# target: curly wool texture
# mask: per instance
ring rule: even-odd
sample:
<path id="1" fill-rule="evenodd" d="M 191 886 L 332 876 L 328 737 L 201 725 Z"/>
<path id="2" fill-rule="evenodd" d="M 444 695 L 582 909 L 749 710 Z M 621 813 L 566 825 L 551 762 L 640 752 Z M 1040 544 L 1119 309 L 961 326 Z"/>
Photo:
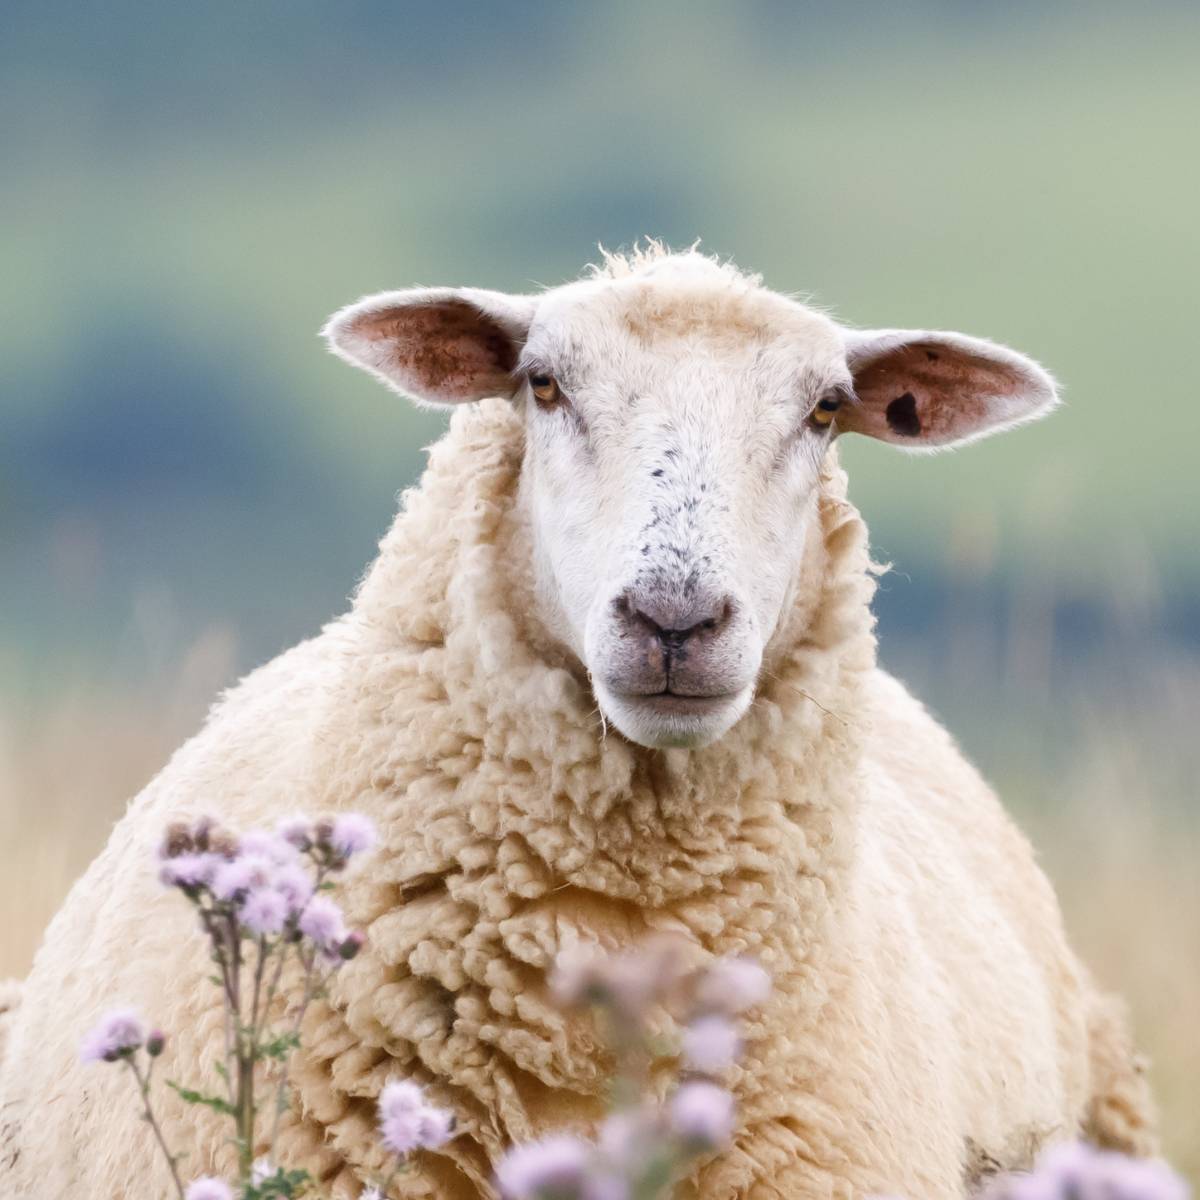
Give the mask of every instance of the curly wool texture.
<path id="1" fill-rule="evenodd" d="M 699 954 L 752 953 L 774 974 L 775 993 L 747 1029 L 748 1054 L 731 1079 L 740 1104 L 735 1148 L 703 1165 L 682 1192 L 693 1197 L 960 1196 L 986 1164 L 1021 1165 L 1043 1142 L 1087 1132 L 1130 1150 L 1150 1148 L 1145 1088 L 1123 1031 L 1066 946 L 1054 897 L 1021 836 L 947 736 L 893 680 L 875 669 L 866 535 L 832 455 L 818 497 L 820 528 L 797 583 L 795 602 L 751 711 L 720 743 L 700 751 L 647 751 L 605 731 L 585 679 L 546 650 L 522 596 L 522 541 L 512 504 L 522 457 L 522 425 L 508 404 L 489 401 L 456 415 L 345 618 L 245 680 L 133 806 L 51 926 L 14 1019 L 0 1086 L 0 1166 L 7 1196 L 151 1196 L 163 1177 L 122 1079 L 75 1063 L 77 1034 L 108 1004 L 131 1000 L 172 1033 L 165 1073 L 190 1079 L 213 1061 L 220 1038 L 215 990 L 202 984 L 203 948 L 180 901 L 154 890 L 151 848 L 168 818 L 212 810 L 238 828 L 272 821 L 297 809 L 365 811 L 384 831 L 380 853 L 348 889 L 347 906 L 369 942 L 310 1016 L 296 1073 L 299 1107 L 285 1119 L 282 1161 L 307 1165 L 339 1196 L 352 1196 L 386 1161 L 376 1133 L 375 1101 L 388 1079 L 410 1076 L 459 1117 L 460 1135 L 436 1152 L 421 1152 L 393 1189 L 399 1197 L 489 1197 L 493 1163 L 510 1144 L 567 1126 L 585 1127 L 601 1112 L 608 1066 L 593 1024 L 552 1005 L 545 978 L 557 952 L 584 939 L 618 946 L 656 929 L 684 932 Z M 164 1097 L 164 1124 L 173 1145 L 194 1147 L 189 1166 L 229 1165 L 219 1126 Z"/>

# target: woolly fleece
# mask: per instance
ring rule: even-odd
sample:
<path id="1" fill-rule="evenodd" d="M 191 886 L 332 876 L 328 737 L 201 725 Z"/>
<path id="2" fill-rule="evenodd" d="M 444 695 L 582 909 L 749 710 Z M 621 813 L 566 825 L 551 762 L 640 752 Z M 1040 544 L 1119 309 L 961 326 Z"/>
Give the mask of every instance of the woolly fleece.
<path id="1" fill-rule="evenodd" d="M 704 1164 L 681 1194 L 692 1197 L 959 1197 L 987 1170 L 1024 1164 L 1041 1144 L 1081 1133 L 1138 1153 L 1152 1149 L 1145 1087 L 1119 1018 L 1094 990 L 1065 941 L 1056 902 L 1024 839 L 944 731 L 875 661 L 866 534 L 831 452 L 818 497 L 820 531 L 805 559 L 782 650 L 748 715 L 721 741 L 700 751 L 647 751 L 604 729 L 579 668 L 555 658 L 529 617 L 521 533 L 511 508 L 522 457 L 522 424 L 509 403 L 490 400 L 457 412 L 346 616 L 241 682 L 135 802 L 50 926 L 11 1023 L 0 1085 L 0 1191 L 11 1199 L 161 1197 L 167 1185 L 123 1070 L 77 1064 L 77 1040 L 105 1007 L 130 1001 L 172 1034 L 162 1075 L 197 1083 L 220 1042 L 217 998 L 187 906 L 156 884 L 153 849 L 170 818 L 212 812 L 236 829 L 271 823 L 292 811 L 364 810 L 381 825 L 383 850 L 348 888 L 347 904 L 369 941 L 307 1023 L 298 1079 L 299 1113 L 288 1114 L 283 1161 L 308 1165 L 342 1198 L 383 1165 L 373 1103 L 389 1078 L 411 1076 L 458 1115 L 462 1134 L 398 1179 L 397 1196 L 489 1197 L 492 1166 L 508 1144 L 597 1116 L 606 1065 L 589 1021 L 554 1009 L 544 980 L 557 950 L 585 938 L 620 944 L 651 930 L 683 930 L 703 953 L 754 953 L 774 974 L 775 994 L 751 1026 L 748 1057 L 733 1079 L 740 1106 L 736 1147 Z M 185 1173 L 229 1165 L 220 1127 L 160 1094 L 168 1141 L 189 1151 Z"/>

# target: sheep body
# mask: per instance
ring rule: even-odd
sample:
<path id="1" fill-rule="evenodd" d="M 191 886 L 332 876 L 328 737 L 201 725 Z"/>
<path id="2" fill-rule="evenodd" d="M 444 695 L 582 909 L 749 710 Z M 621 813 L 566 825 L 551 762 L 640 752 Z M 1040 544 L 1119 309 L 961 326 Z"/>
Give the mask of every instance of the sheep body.
<path id="1" fill-rule="evenodd" d="M 412 1076 L 458 1114 L 463 1134 L 399 1179 L 399 1196 L 487 1196 L 492 1165 L 508 1143 L 593 1119 L 601 1107 L 606 1066 L 589 1022 L 554 1008 L 544 982 L 555 953 L 581 939 L 621 944 L 653 930 L 683 930 L 707 953 L 755 953 L 775 975 L 775 994 L 751 1026 L 748 1055 L 733 1081 L 742 1121 L 734 1149 L 703 1166 L 684 1192 L 699 1197 L 959 1197 L 986 1170 L 1024 1164 L 1041 1144 L 1085 1132 L 1135 1153 L 1153 1148 L 1145 1086 L 1120 1022 L 1067 947 L 1053 894 L 1024 839 L 942 729 L 874 660 L 866 534 L 831 455 L 817 499 L 819 525 L 788 616 L 790 631 L 751 711 L 723 740 L 700 751 L 647 751 L 603 730 L 586 684 L 529 623 L 520 526 L 511 519 L 523 433 L 510 405 L 493 400 L 456 414 L 346 617 L 244 680 L 135 802 L 51 925 L 12 1019 L 0 1083 L 0 1171 L 14 1200 L 82 1193 L 96 1199 L 161 1194 L 162 1174 L 121 1072 L 77 1065 L 76 1041 L 102 1008 L 132 1001 L 172 1034 L 165 1074 L 190 1081 L 211 1068 L 220 1039 L 217 1000 L 187 908 L 154 881 L 153 847 L 168 820 L 210 811 L 235 829 L 271 823 L 293 811 L 364 810 L 379 822 L 385 841 L 376 863 L 348 886 L 347 906 L 369 934 L 366 948 L 309 1016 L 296 1077 L 300 1106 L 285 1119 L 284 1161 L 307 1165 L 344 1197 L 382 1164 L 372 1103 L 389 1077 Z M 225 1161 L 219 1125 L 163 1096 L 167 1139 L 189 1152 L 188 1172 Z"/>

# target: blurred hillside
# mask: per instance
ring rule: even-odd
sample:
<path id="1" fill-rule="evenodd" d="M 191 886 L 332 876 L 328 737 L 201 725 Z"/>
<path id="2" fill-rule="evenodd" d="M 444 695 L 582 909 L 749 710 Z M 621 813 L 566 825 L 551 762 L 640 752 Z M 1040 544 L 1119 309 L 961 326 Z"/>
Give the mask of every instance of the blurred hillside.
<path id="1" fill-rule="evenodd" d="M 325 356 L 314 334 L 328 312 L 364 291 L 424 281 L 515 288 L 572 277 L 601 242 L 622 245 L 646 233 L 732 255 L 779 288 L 811 293 L 852 323 L 960 328 L 1010 341 L 1046 362 L 1065 384 L 1069 407 L 1050 422 L 953 456 L 917 460 L 868 444 L 846 453 L 880 553 L 898 565 L 881 598 L 885 640 L 902 657 L 935 657 L 948 618 L 1032 640 L 997 648 L 1000 664 L 1151 637 L 1185 645 L 1200 641 L 1195 481 L 1186 429 L 1195 427 L 1190 360 L 1200 158 L 1189 152 L 1200 95 L 1200 11 L 1191 6 L 909 4 L 414 5 L 282 3 L 167 6 L 136 0 L 73 9 L 9 0 L 0 43 L 5 218 L 0 234 L 0 539 L 4 584 L 0 664 L 10 684 L 46 693 L 88 664 L 137 675 L 214 624 L 236 632 L 240 666 L 267 656 L 339 610 L 439 425 Z"/>

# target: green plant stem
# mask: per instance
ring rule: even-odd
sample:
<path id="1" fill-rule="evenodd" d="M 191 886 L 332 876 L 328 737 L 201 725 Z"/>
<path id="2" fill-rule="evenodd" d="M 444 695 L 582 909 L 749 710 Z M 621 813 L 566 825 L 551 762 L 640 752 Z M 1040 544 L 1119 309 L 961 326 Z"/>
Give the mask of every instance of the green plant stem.
<path id="1" fill-rule="evenodd" d="M 260 1007 L 263 980 L 269 954 L 266 937 L 261 934 L 257 940 L 257 960 L 255 965 L 248 1026 L 243 1031 L 239 1068 L 239 1083 L 246 1080 L 240 1096 L 239 1117 L 244 1179 L 253 1162 L 255 1145 L 256 1103 L 255 1075 L 259 1056 L 262 1014 Z"/>
<path id="2" fill-rule="evenodd" d="M 301 1002 L 289 1031 L 293 1039 L 297 1037 L 305 1012 L 315 993 L 314 983 L 316 976 L 315 969 L 318 951 L 313 947 L 306 961 L 300 951 L 300 957 L 305 966 L 304 987 Z M 270 1152 L 273 1163 L 281 1113 L 285 1105 L 286 1093 L 290 1075 L 291 1052 L 289 1052 L 281 1065 L 277 1087 L 270 1141 Z"/>
<path id="3" fill-rule="evenodd" d="M 257 1045 L 261 1018 L 260 1005 L 265 968 L 269 953 L 265 935 L 260 935 L 257 941 L 257 956 L 252 997 L 250 1026 L 256 1047 Z"/>
<path id="4" fill-rule="evenodd" d="M 227 1097 L 231 1106 L 236 1106 L 235 1081 L 235 1032 L 234 1011 L 235 1007 L 234 992 L 230 976 L 230 961 L 226 951 L 224 931 L 216 923 L 212 909 L 200 906 L 201 921 L 212 945 L 214 957 L 220 970 L 223 995 L 223 1024 L 225 1080 Z"/>
<path id="5" fill-rule="evenodd" d="M 234 1107 L 238 1150 L 239 1178 L 244 1181 L 249 1179 L 253 1158 L 254 1099 L 253 1095 L 254 1049 L 248 1042 L 242 1010 L 242 977 L 243 957 L 236 916 L 232 911 L 225 918 L 231 960 L 230 981 L 230 1004 L 236 1032 L 236 1063 L 237 1083 Z"/>
<path id="6" fill-rule="evenodd" d="M 177 1169 L 175 1156 L 171 1153 L 159 1124 L 153 1113 L 149 1096 L 150 1079 L 153 1069 L 153 1058 L 143 1076 L 133 1055 L 129 1055 L 124 1060 L 129 1067 L 135 1079 L 141 1096 L 143 1107 L 143 1117 L 150 1126 L 167 1163 L 179 1200 L 184 1200 L 184 1188 Z"/>
<path id="7" fill-rule="evenodd" d="M 264 1014 L 268 1016 L 273 1010 L 275 998 L 285 965 L 290 954 L 291 946 L 286 940 L 280 945 L 274 971 L 268 984 L 266 1000 L 264 1006 Z M 268 1150 L 269 1159 L 273 1165 L 276 1161 L 276 1142 L 278 1130 L 281 1101 L 277 1092 L 275 1111 L 272 1117 L 271 1131 Z M 276 1066 L 281 1077 L 286 1074 L 286 1060 Z"/>
<path id="8" fill-rule="evenodd" d="M 272 1163 L 276 1162 L 276 1147 L 281 1115 L 285 1106 L 287 1089 L 289 1083 L 291 1054 L 295 1051 L 289 1051 L 280 1064 L 271 1124 L 268 1152 Z M 298 1036 L 303 1017 L 315 992 L 313 985 L 317 952 L 314 948 L 306 961 L 301 950 L 297 949 L 298 956 L 305 967 L 304 986 L 301 1003 L 289 1031 L 293 1039 Z M 268 989 L 267 1012 L 274 997 L 288 952 L 285 946 Z M 318 894 L 328 873 L 327 867 L 312 855 L 316 871 L 314 885 L 314 894 Z"/>

